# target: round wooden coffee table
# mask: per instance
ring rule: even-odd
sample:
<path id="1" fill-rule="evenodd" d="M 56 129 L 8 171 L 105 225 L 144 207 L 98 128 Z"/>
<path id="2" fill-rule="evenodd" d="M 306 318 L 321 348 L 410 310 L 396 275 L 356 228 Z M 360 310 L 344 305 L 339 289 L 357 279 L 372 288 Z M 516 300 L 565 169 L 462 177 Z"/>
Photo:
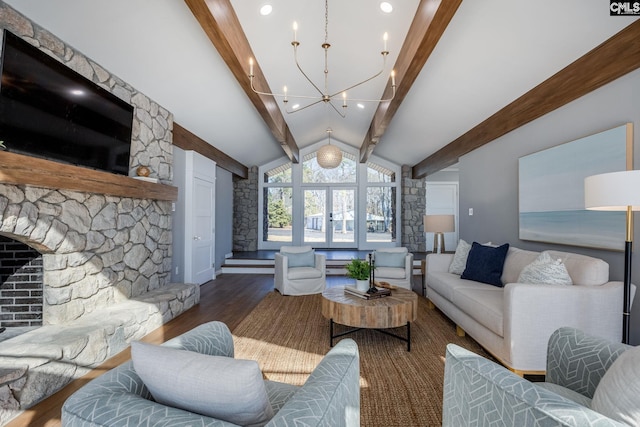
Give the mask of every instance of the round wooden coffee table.
<path id="1" fill-rule="evenodd" d="M 322 315 L 330 321 L 330 346 L 333 346 L 333 339 L 351 333 L 364 328 L 369 329 L 374 329 L 407 342 L 407 351 L 410 351 L 411 340 L 410 333 L 410 323 L 416 319 L 417 315 L 418 299 L 417 294 L 411 291 L 399 288 L 392 290 L 391 296 L 373 299 L 365 299 L 345 293 L 343 286 L 329 287 L 322 294 Z M 406 325 L 407 331 L 406 337 L 394 334 L 384 329 L 401 327 Z M 334 334 L 334 323 L 349 326 L 355 328 L 338 334 Z"/>

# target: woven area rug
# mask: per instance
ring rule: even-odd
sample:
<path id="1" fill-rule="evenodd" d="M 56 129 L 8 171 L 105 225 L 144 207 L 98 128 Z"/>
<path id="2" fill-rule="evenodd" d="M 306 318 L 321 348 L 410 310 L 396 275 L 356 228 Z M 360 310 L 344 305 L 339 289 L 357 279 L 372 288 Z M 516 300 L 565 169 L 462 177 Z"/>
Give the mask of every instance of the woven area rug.
<path id="1" fill-rule="evenodd" d="M 419 312 L 417 320 L 411 326 L 412 345 L 409 353 L 405 342 L 372 330 L 363 330 L 346 336 L 354 339 L 358 344 L 360 356 L 361 394 L 361 425 L 366 427 L 373 426 L 441 426 L 445 346 L 451 342 L 486 356 L 481 347 L 469 337 L 457 337 L 454 324 L 437 310 L 428 310 L 424 297 L 419 297 Z M 267 379 L 299 385 L 303 384 L 311 372 L 329 350 L 329 321 L 321 315 L 321 295 L 301 296 L 283 296 L 273 291 L 233 330 L 236 358 L 257 360 Z M 406 328 L 396 328 L 393 332 L 404 336 Z M 337 324 L 336 332 L 348 329 Z"/>

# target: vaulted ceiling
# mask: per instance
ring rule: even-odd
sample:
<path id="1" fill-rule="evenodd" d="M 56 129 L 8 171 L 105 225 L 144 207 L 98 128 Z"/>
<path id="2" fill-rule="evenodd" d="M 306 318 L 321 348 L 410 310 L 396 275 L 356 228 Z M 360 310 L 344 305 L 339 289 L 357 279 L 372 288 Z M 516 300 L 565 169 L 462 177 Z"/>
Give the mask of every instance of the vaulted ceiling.
<path id="1" fill-rule="evenodd" d="M 322 93 L 324 88 L 325 1 L 321 0 L 114 0 L 107 2 L 88 2 L 84 0 L 4 0 L 6 2 L 173 112 L 175 122 L 245 166 L 259 165 L 286 156 L 297 162 L 299 150 L 326 138 L 325 129 L 333 128 L 332 138 L 360 150 L 361 160 L 373 154 L 396 163 L 414 166 L 414 176 L 425 176 L 453 163 L 461 155 L 640 66 L 640 24 L 635 17 L 610 17 L 608 7 L 600 0 L 540 0 L 531 3 L 506 0 L 389 0 L 394 9 L 387 15 L 380 10 L 378 0 L 329 0 L 327 33 L 328 53 L 327 92 L 335 93 L 380 71 L 383 32 L 389 32 L 387 63 L 380 76 L 348 92 L 345 119 L 325 102 L 291 114 L 287 112 L 297 100 L 303 107 L 309 101 L 292 95 L 315 96 L 319 94 L 295 67 L 292 44 L 294 20 L 298 23 L 297 39 L 299 64 Z M 260 91 L 282 93 L 286 84 L 290 101 L 285 105 L 280 98 L 254 94 L 249 85 L 249 58 L 255 58 L 255 85 Z M 353 98 L 380 99 L 390 92 L 390 69 L 396 69 L 397 94 L 389 103 L 362 102 L 362 109 Z M 268 2 L 274 11 L 263 17 L 258 10 Z M 334 105 L 343 112 L 340 95 Z"/>

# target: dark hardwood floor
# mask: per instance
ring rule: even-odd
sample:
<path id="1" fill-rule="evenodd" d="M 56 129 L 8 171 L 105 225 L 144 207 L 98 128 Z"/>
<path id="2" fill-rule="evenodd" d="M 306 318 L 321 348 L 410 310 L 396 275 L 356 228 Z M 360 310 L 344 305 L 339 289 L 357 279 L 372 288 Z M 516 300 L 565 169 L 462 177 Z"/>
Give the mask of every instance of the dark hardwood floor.
<path id="1" fill-rule="evenodd" d="M 217 320 L 226 323 L 232 331 L 255 307 L 268 293 L 274 291 L 273 275 L 239 274 L 224 274 L 201 286 L 201 296 L 200 303 L 176 318 L 144 337 L 142 341 L 158 344 L 162 343 L 191 329 L 196 326 L 209 321 Z M 73 381 L 55 394 L 29 409 L 6 425 L 8 427 L 34 427 L 39 426 L 60 427 L 61 408 L 65 400 L 74 392 L 91 380 L 130 359 L 130 350 L 128 348 L 111 358 L 86 375 Z M 351 280 L 343 276 L 327 276 L 327 286 L 332 286 L 349 284 Z M 413 290 L 421 295 L 420 276 L 414 276 Z"/>

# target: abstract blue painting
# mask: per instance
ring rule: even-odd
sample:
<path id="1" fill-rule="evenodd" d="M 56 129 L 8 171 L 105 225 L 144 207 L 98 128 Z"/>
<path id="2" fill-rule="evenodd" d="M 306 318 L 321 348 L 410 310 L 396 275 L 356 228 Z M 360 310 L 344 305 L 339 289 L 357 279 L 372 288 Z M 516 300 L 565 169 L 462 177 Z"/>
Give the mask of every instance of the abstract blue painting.
<path id="1" fill-rule="evenodd" d="M 631 158 L 631 145 L 626 134 L 632 132 L 631 123 L 519 158 L 519 239 L 613 250 L 624 250 L 625 232 L 625 212 L 587 211 L 584 206 L 584 180 L 588 175 L 627 170 L 627 158 Z"/>

